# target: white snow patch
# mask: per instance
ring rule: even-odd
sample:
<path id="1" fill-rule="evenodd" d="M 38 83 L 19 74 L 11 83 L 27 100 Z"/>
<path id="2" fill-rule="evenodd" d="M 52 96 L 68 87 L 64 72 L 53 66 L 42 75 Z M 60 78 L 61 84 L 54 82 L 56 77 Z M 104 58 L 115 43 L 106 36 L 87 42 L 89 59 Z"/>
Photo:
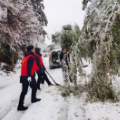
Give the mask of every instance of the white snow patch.
<path id="1" fill-rule="evenodd" d="M 11 73 L 11 75 L 7 77 L 4 72 L 0 71 L 0 72 L 4 73 L 3 75 L 0 75 L 0 120 L 119 120 L 120 116 L 120 102 L 116 103 L 107 103 L 109 102 L 103 103 L 100 102 L 96 103 L 86 103 L 85 101 L 86 97 L 86 93 L 81 93 L 80 97 L 76 96 L 75 97 L 72 93 L 66 98 L 62 97 L 61 94 L 60 87 L 55 86 L 49 87 L 48 87 L 46 83 L 41 86 L 42 90 L 37 92 L 37 97 L 42 99 L 41 101 L 33 104 L 31 104 L 31 90 L 30 88 L 25 100 L 25 105 L 29 106 L 28 110 L 24 112 L 19 112 L 16 110 L 21 90 L 21 84 L 19 83 L 20 69 L 20 64 L 19 62 L 16 69 L 16 73 Z M 49 73 L 50 73 L 57 83 L 64 85 L 64 83 L 61 69 L 56 69 L 50 70 L 49 67 L 49 62 L 48 58 L 44 58 L 44 63 Z M 91 65 L 87 67 L 83 69 L 89 74 L 91 73 Z M 117 84 L 114 80 L 116 86 L 120 85 L 119 78 L 117 78 Z"/>

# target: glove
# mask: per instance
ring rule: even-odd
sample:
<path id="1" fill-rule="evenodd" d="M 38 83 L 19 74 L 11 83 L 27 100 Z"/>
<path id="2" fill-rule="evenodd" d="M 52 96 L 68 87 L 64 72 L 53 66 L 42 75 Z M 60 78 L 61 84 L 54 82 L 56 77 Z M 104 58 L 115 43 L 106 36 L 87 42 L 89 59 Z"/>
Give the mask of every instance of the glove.
<path id="1" fill-rule="evenodd" d="M 28 77 L 28 81 L 30 82 L 31 81 L 31 77 Z"/>

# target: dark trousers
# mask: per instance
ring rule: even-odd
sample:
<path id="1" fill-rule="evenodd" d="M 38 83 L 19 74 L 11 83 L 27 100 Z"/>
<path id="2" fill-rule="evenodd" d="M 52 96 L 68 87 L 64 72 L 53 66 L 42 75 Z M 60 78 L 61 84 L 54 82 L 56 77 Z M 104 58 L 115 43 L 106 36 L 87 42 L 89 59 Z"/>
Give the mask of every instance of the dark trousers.
<path id="1" fill-rule="evenodd" d="M 31 95 L 31 101 L 34 101 L 36 99 L 37 85 L 35 78 L 33 77 L 30 83 L 28 82 L 27 78 L 28 77 L 24 78 L 24 82 L 20 83 L 22 84 L 22 91 L 20 97 L 18 106 L 23 106 L 24 102 L 25 96 L 26 95 L 28 91 L 28 87 L 30 86 L 32 90 Z M 25 81 L 25 79 L 26 79 L 26 80 Z"/>
<path id="2" fill-rule="evenodd" d="M 38 76 L 37 84 L 37 88 L 40 88 L 40 83 L 44 84 L 42 83 L 44 83 L 44 79 L 46 81 L 48 85 L 51 85 L 51 83 L 48 78 L 46 74 L 47 73 L 39 73 Z"/>

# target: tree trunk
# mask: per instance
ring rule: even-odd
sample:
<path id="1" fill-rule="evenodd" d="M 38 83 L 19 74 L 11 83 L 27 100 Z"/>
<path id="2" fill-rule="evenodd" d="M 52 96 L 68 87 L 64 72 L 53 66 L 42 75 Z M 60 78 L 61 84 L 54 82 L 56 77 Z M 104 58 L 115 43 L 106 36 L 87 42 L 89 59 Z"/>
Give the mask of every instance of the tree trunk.
<path id="1" fill-rule="evenodd" d="M 14 71 L 14 52 L 12 50 L 12 71 Z"/>

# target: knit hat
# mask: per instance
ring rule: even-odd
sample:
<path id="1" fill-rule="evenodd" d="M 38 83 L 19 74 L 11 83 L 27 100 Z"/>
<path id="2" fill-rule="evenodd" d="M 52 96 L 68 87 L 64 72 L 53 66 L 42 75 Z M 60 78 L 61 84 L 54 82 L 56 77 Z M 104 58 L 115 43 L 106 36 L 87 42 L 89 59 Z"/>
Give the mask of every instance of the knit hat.
<path id="1" fill-rule="evenodd" d="M 30 51 L 35 47 L 31 45 L 27 47 L 27 51 Z"/>

